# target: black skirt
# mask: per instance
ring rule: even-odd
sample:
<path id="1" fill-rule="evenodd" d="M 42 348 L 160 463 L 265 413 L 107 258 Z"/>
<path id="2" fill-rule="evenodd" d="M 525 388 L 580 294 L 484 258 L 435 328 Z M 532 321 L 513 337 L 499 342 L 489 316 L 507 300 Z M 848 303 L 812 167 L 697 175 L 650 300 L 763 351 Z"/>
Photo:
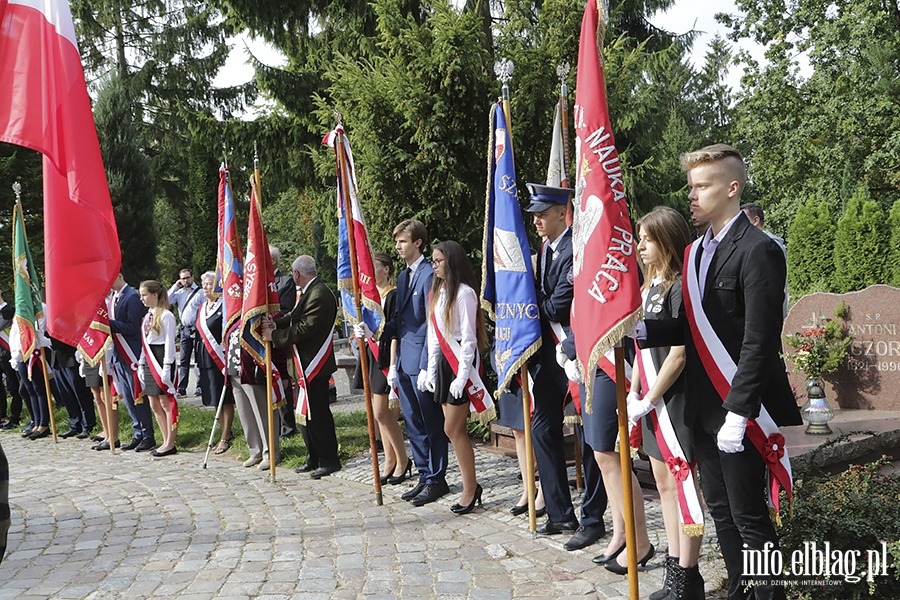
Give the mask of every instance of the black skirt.
<path id="1" fill-rule="evenodd" d="M 438 364 L 434 396 L 434 400 L 441 404 L 448 404 L 456 406 L 470 403 L 468 394 L 464 392 L 460 398 L 455 398 L 451 395 L 449 390 L 451 384 L 456 377 L 446 358 L 442 353 L 439 359 Z"/>
<path id="2" fill-rule="evenodd" d="M 102 387 L 102 379 L 99 372 L 99 364 L 93 367 L 85 363 L 83 368 L 85 384 L 88 388 L 98 388 Z"/>
<path id="3" fill-rule="evenodd" d="M 148 364 L 145 368 L 143 381 L 145 395 L 161 396 L 167 393 L 159 387 Z M 165 353 L 165 346 L 161 344 L 150 345 L 150 349 L 158 364 L 163 365 Z M 174 363 L 170 367 L 170 378 L 174 376 Z"/>

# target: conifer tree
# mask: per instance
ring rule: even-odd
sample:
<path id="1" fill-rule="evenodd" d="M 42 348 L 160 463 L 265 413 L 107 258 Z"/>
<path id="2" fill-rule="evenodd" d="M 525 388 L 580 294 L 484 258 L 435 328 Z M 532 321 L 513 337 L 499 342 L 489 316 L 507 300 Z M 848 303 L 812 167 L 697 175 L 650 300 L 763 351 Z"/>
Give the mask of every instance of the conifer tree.
<path id="1" fill-rule="evenodd" d="M 149 158 L 144 154 L 142 141 L 135 125 L 130 98 L 120 78 L 114 74 L 106 79 L 100 91 L 93 111 L 113 204 L 122 254 L 122 272 L 128 282 L 135 286 L 141 280 L 158 278 L 158 270 L 156 254 L 157 242 L 156 230 L 153 225 L 153 182 Z"/>
<path id="2" fill-rule="evenodd" d="M 872 200 L 865 185 L 860 185 L 856 193 L 848 202 L 844 216 L 838 222 L 834 245 L 835 285 L 839 293 L 860 290 L 870 285 L 883 282 L 886 274 L 886 246 L 888 239 L 888 229 L 884 214 L 876 202 Z"/>
<path id="3" fill-rule="evenodd" d="M 896 287 L 900 287 L 900 200 L 897 200 L 892 206 L 889 217 L 889 227 L 890 231 L 889 240 L 889 253 L 887 262 L 886 283 Z"/>
<path id="4" fill-rule="evenodd" d="M 832 291 L 833 287 L 834 259 L 835 224 L 827 201 L 819 197 L 810 197 L 806 203 L 799 206 L 795 217 L 791 224 L 789 232 L 790 248 L 788 254 L 788 278 L 790 297 L 797 298 L 808 293 L 820 291 Z"/>

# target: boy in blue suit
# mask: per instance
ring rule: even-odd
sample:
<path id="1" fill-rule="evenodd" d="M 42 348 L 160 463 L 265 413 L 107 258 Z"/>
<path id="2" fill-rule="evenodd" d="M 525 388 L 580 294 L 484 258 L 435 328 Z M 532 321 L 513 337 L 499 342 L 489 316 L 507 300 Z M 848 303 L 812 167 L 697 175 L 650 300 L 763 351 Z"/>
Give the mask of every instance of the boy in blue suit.
<path id="1" fill-rule="evenodd" d="M 448 454 L 448 441 L 444 431 L 444 420 L 441 406 L 434 402 L 431 392 L 426 388 L 427 354 L 426 350 L 428 297 L 433 275 L 433 268 L 423 255 L 423 248 L 427 240 L 427 230 L 421 221 L 413 219 L 401 222 L 393 231 L 396 251 L 408 266 L 400 274 L 397 282 L 396 315 L 393 321 L 387 324 L 383 335 L 393 339 L 395 362 L 391 365 L 388 376 L 389 385 L 398 387 L 402 411 L 413 456 L 419 475 L 418 484 L 400 497 L 416 506 L 421 506 L 435 501 L 449 491 L 445 478 Z"/>

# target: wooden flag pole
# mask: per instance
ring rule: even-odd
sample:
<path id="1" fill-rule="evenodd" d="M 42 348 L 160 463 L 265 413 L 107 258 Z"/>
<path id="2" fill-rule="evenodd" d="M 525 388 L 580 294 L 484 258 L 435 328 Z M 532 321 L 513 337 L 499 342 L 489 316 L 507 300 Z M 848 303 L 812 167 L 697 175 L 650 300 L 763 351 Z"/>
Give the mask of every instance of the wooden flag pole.
<path id="1" fill-rule="evenodd" d="M 347 163 L 344 153 L 343 136 L 339 131 L 335 138 L 335 147 L 343 197 L 344 215 L 347 231 L 349 255 L 351 267 L 354 299 L 357 318 L 361 322 L 361 293 L 359 285 L 359 278 L 357 256 L 353 231 L 354 226 L 349 189 L 349 169 L 345 168 Z M 376 506 L 381 506 L 383 501 L 374 425 L 374 417 L 369 376 L 369 366 L 365 339 L 357 338 L 358 347 L 365 401 L 376 501 Z M 336 113 L 338 125 L 340 125 L 340 114 Z"/>
<path id="2" fill-rule="evenodd" d="M 615 347 L 616 388 L 617 398 L 619 441 L 620 464 L 622 475 L 624 512 L 626 531 L 626 546 L 630 600 L 639 600 L 638 584 L 637 550 L 632 481 L 632 464 L 630 452 L 625 379 L 625 366 L 624 349 L 620 341 Z"/>
<path id="3" fill-rule="evenodd" d="M 116 419 L 114 426 L 113 417 L 112 400 L 106 370 L 106 358 L 105 353 L 100 357 L 99 372 L 102 383 L 102 392 L 105 404 L 105 408 L 107 415 L 107 442 L 109 443 L 112 454 L 115 455 L 115 443 L 118 438 L 118 414 L 115 415 Z M 112 434 L 115 430 L 115 435 Z"/>
<path id="4" fill-rule="evenodd" d="M 522 364 L 520 375 L 522 381 L 523 401 L 523 422 L 525 439 L 526 465 L 526 492 L 528 501 L 529 529 L 533 538 L 536 537 L 536 513 L 535 500 L 536 494 L 533 443 L 531 427 L 531 395 L 529 387 L 529 375 L 526 364 Z"/>
<path id="5" fill-rule="evenodd" d="M 42 346 L 40 349 L 40 356 L 41 360 L 47 400 L 49 412 L 49 417 L 51 429 L 54 441 L 58 443 L 57 433 L 50 386 L 49 380 L 48 367 L 45 354 L 45 350 Z"/>
<path id="6" fill-rule="evenodd" d="M 265 341 L 266 356 L 265 363 L 266 375 L 267 403 L 269 462 L 269 471 L 272 482 L 276 481 L 276 466 L 275 435 L 274 428 L 275 424 L 272 391 L 273 378 L 271 357 L 272 353 L 272 346 L 271 341 Z M 258 210 L 261 216 L 261 180 L 260 176 L 258 154 L 256 142 L 254 142 L 254 179 L 255 195 Z M 268 307 L 266 311 L 266 316 L 268 316 Z"/>

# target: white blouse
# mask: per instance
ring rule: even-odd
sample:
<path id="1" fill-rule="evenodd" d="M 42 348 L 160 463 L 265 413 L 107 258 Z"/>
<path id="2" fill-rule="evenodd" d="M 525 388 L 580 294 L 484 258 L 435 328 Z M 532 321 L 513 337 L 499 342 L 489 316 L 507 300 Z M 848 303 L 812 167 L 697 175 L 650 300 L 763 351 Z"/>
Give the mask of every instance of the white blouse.
<path id="1" fill-rule="evenodd" d="M 145 338 L 148 345 L 157 345 L 162 344 L 165 346 L 164 359 L 164 365 L 174 364 L 175 360 L 175 342 L 176 320 L 174 315 L 168 310 L 164 311 L 161 320 L 161 332 L 154 331 L 150 326 L 154 309 L 148 309 L 148 317 L 145 317 L 143 326 Z M 146 357 L 142 356 L 141 363 L 147 364 Z"/>
<path id="2" fill-rule="evenodd" d="M 467 378 L 473 365 L 477 349 L 476 321 L 478 306 L 478 297 L 474 289 L 465 284 L 460 284 L 454 310 L 452 335 L 461 345 L 460 369 L 456 376 Z M 428 320 L 428 373 L 436 373 L 438 362 L 442 352 L 431 318 Z M 445 287 L 441 287 L 434 311 L 436 318 L 442 320 L 448 301 Z M 443 323 L 443 329 L 445 333 L 451 333 L 447 323 Z"/>

